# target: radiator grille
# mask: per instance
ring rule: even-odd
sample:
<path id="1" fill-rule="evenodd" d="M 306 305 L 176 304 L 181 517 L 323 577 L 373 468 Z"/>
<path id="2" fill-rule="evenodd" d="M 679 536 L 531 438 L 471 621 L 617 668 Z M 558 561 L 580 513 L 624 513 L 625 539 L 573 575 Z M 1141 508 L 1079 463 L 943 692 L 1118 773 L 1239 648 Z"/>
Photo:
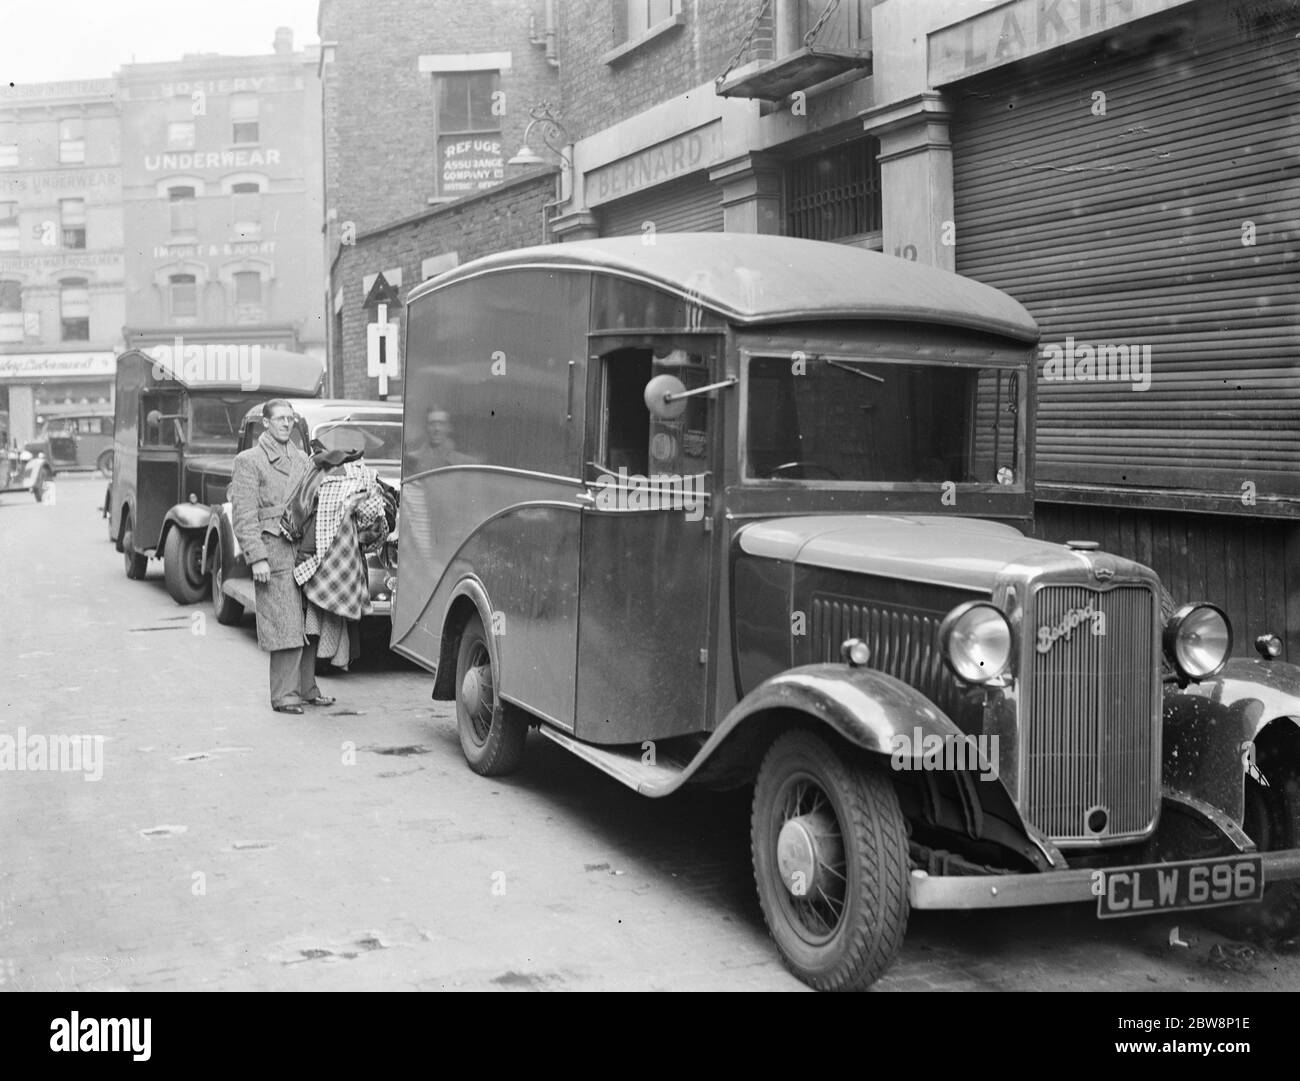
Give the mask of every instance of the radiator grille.
<path id="1" fill-rule="evenodd" d="M 1026 658 L 1020 724 L 1021 807 L 1027 818 L 1055 842 L 1109 840 L 1142 835 L 1151 828 L 1159 796 L 1156 757 L 1159 753 L 1158 716 L 1153 714 L 1160 671 L 1155 652 L 1156 602 L 1153 592 L 1144 586 L 1122 586 L 1104 592 L 1076 586 L 1043 586 L 1036 591 L 1023 621 Z M 1096 615 L 1086 616 L 1068 635 L 1062 634 L 1044 653 L 1037 649 L 1040 628 L 1066 629 L 1071 614 L 1089 610 L 1104 617 L 1104 634 L 1094 633 Z M 1089 812 L 1099 808 L 1105 812 L 1106 827 L 1099 832 L 1088 827 Z"/>
<path id="2" fill-rule="evenodd" d="M 884 605 L 871 605 L 838 599 L 814 598 L 811 607 L 809 631 L 814 661 L 841 661 L 840 645 L 848 637 L 860 637 L 870 649 L 871 658 L 867 667 L 884 672 L 910 685 L 925 695 L 951 717 L 955 716 L 962 690 L 943 663 L 938 646 L 938 629 L 943 617 L 921 614 Z"/>

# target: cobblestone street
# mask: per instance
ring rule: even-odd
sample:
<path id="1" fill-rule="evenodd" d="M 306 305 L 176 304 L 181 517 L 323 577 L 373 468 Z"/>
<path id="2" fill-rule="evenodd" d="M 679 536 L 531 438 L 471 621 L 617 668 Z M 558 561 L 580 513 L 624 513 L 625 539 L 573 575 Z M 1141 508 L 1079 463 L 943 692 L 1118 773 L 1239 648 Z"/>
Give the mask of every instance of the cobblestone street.
<path id="1" fill-rule="evenodd" d="M 5 661 L 0 733 L 103 736 L 102 776 L 20 770 L 0 774 L 0 982 L 8 989 L 548 989 L 799 990 L 768 940 L 754 893 L 748 850 L 748 795 L 690 792 L 663 802 L 644 800 L 534 734 L 523 770 L 507 780 L 482 779 L 465 767 L 449 709 L 430 700 L 428 675 L 392 656 L 324 684 L 339 705 L 300 717 L 273 714 L 266 703 L 266 663 L 251 626 L 220 627 L 205 606 L 182 610 L 166 594 L 156 562 L 144 583 L 127 581 L 99 516 L 103 479 L 63 474 L 52 507 L 19 493 L 0 497 L 0 633 Z M 1231 944 L 1192 921 L 1098 921 L 1087 907 L 985 914 L 913 914 L 905 950 L 878 990 L 1300 990 L 1300 953 Z"/>

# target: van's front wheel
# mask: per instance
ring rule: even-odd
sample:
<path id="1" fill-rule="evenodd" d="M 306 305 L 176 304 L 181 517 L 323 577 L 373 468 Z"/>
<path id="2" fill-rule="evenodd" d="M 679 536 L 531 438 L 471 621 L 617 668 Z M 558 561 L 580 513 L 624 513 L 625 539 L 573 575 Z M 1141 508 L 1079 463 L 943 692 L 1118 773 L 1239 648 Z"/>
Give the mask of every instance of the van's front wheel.
<path id="1" fill-rule="evenodd" d="M 755 879 L 766 922 L 787 967 L 802 980 L 818 990 L 860 990 L 872 985 L 887 968 L 902 945 L 907 922 L 909 862 L 905 821 L 891 785 L 868 761 L 837 749 L 813 733 L 797 729 L 778 738 L 762 762 L 755 788 L 751 832 Z"/>
<path id="2" fill-rule="evenodd" d="M 456 709 L 459 739 L 470 768 L 481 775 L 492 776 L 511 772 L 518 767 L 522 758 L 528 724 L 516 708 L 500 700 L 496 693 L 497 679 L 486 634 L 480 617 L 476 613 L 471 616 L 462 633 L 457 657 L 456 680 Z"/>

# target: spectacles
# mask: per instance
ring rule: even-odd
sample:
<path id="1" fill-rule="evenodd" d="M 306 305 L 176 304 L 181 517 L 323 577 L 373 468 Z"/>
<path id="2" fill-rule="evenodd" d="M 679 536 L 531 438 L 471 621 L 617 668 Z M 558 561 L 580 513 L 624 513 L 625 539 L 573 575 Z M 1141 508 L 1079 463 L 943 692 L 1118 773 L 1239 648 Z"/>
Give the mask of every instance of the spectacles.
<path id="1" fill-rule="evenodd" d="M 287 416 L 278 416 L 269 418 L 269 423 L 281 423 L 292 424 L 296 418 L 292 415 Z"/>

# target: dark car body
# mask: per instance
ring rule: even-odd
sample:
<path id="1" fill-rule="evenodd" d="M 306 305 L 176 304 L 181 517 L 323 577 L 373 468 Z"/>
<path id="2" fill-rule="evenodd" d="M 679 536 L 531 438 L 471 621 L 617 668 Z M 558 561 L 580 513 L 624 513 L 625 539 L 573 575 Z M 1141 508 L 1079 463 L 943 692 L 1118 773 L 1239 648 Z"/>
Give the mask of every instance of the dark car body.
<path id="1" fill-rule="evenodd" d="M 10 438 L 10 424 L 8 412 L 0 411 L 0 492 L 30 491 L 38 503 L 42 501 L 54 476 L 54 471 L 42 451 L 19 448 L 16 441 Z"/>
<path id="2" fill-rule="evenodd" d="M 111 476 L 112 465 L 114 417 L 110 412 L 89 412 L 46 418 L 42 423 L 36 439 L 26 444 L 29 451 L 42 453 L 54 470 L 96 469 L 106 476 Z"/>
<path id="3" fill-rule="evenodd" d="M 110 536 L 123 554 L 128 578 L 143 578 L 149 558 L 163 557 L 167 589 L 178 604 L 193 604 L 208 595 L 209 586 L 202 559 L 212 506 L 224 503 L 243 420 L 248 411 L 273 397 L 306 397 L 320 393 L 324 368 L 317 358 L 267 348 L 227 364 L 223 355 L 198 355 L 190 363 L 136 349 L 117 358 L 116 424 L 112 478 L 108 495 Z"/>
<path id="4" fill-rule="evenodd" d="M 418 286 L 407 296 L 404 369 L 406 441 L 400 534 L 404 569 L 393 612 L 393 648 L 434 673 L 434 697 L 454 699 L 463 752 L 478 773 L 503 773 L 520 763 L 529 726 L 647 797 L 667 796 L 689 782 L 718 789 L 754 784 L 752 850 L 760 903 L 786 965 L 817 988 L 858 988 L 875 981 L 900 946 L 909 911 L 1088 901 L 1102 918 L 1219 907 L 1243 920 L 1281 913 L 1280 926 L 1300 928 L 1300 669 L 1277 661 L 1230 660 L 1231 630 L 1213 605 L 1172 606 L 1152 569 L 1089 543 L 1054 544 L 1032 538 L 1036 324 L 1013 298 L 964 277 L 850 247 L 775 236 L 659 233 L 654 237 L 583 241 L 483 257 Z M 420 443 L 424 424 L 439 421 L 438 453 Z"/>
<path id="5" fill-rule="evenodd" d="M 354 433 L 360 435 L 365 447 L 365 462 L 396 491 L 399 485 L 402 420 L 402 402 L 334 399 L 290 399 L 297 418 L 291 437 L 296 446 L 309 452 L 313 440 L 330 440 L 330 434 Z M 213 607 L 220 623 L 237 623 L 246 611 L 255 613 L 255 597 L 251 574 L 233 529 L 231 504 L 224 500 L 214 506 L 204 543 L 204 567 L 211 575 Z M 363 620 L 381 622 L 385 632 L 390 618 L 396 571 L 396 543 L 391 541 L 380 554 L 366 554 L 370 596 Z M 242 421 L 238 450 L 243 451 L 255 445 L 263 429 L 260 406 L 249 410 Z"/>

